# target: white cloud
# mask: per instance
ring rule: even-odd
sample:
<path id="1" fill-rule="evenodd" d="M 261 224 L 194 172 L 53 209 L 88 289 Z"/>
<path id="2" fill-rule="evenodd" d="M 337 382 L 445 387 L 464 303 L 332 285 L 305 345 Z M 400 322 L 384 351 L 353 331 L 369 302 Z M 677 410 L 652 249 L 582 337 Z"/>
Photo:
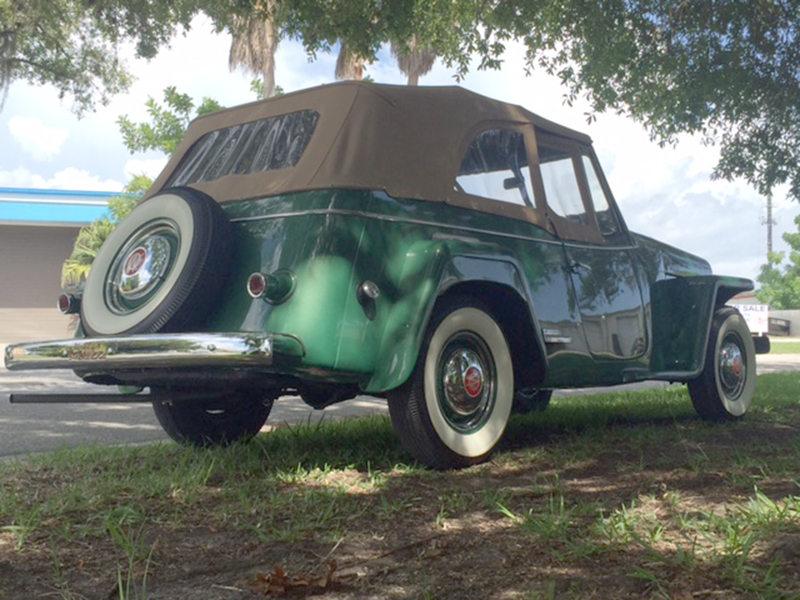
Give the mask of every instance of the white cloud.
<path id="1" fill-rule="evenodd" d="M 123 170 L 127 180 L 139 175 L 145 175 L 154 180 L 160 173 L 168 161 L 167 157 L 155 159 L 129 159 L 126 163 Z"/>
<path id="2" fill-rule="evenodd" d="M 48 160 L 59 154 L 61 147 L 69 136 L 69 130 L 62 128 L 53 128 L 46 125 L 37 119 L 14 115 L 7 124 L 11 134 L 20 144 L 25 152 L 36 160 Z"/>
<path id="3" fill-rule="evenodd" d="M 110 179 L 104 180 L 97 176 L 91 174 L 87 171 L 70 167 L 61 171 L 57 172 L 49 179 L 39 175 L 33 175 L 31 179 L 32 183 L 32 187 L 46 189 L 59 189 L 85 191 L 97 191 L 118 192 L 122 190 L 123 186 L 121 182 Z"/>
<path id="4" fill-rule="evenodd" d="M 123 186 L 121 182 L 111 179 L 103 179 L 86 171 L 70 167 L 55 173 L 50 177 L 32 172 L 24 167 L 18 167 L 9 171 L 0 171 L 0 187 L 12 187 L 42 189 L 58 189 L 82 191 L 96 191 L 119 192 Z"/>
<path id="5" fill-rule="evenodd" d="M 32 187 L 32 179 L 33 175 L 27 168 L 19 166 L 9 171 L 0 171 L 0 186 L 5 187 L 16 187 L 23 188 Z"/>

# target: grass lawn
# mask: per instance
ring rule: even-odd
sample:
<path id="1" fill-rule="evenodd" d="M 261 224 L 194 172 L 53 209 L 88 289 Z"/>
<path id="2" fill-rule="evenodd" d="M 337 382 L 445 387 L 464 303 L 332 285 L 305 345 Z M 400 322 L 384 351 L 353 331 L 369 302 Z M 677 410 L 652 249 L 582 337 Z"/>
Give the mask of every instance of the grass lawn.
<path id="1" fill-rule="evenodd" d="M 501 449 L 489 463 L 461 471 L 433 472 L 408 461 L 385 418 L 371 418 L 309 426 L 279 428 L 247 444 L 201 451 L 169 443 L 123 448 L 84 447 L 0 464 L 0 598 L 129 599 L 355 598 L 537 599 L 541 598 L 800 599 L 800 372 L 760 376 L 754 404 L 744 421 L 709 425 L 696 417 L 683 385 L 668 389 L 558 398 L 545 413 L 515 416 Z"/>
<path id="2" fill-rule="evenodd" d="M 770 354 L 800 354 L 800 341 L 783 341 L 780 339 L 773 338 L 770 339 L 771 345 Z"/>

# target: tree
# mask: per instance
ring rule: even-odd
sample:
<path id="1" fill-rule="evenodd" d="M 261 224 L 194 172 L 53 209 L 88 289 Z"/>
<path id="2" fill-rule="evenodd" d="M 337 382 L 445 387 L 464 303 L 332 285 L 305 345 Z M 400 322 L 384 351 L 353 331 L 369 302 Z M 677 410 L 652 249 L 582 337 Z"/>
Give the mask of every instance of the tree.
<path id="1" fill-rule="evenodd" d="M 189 124 L 193 118 L 219 110 L 223 108 L 216 100 L 205 97 L 196 109 L 194 102 L 188 94 L 179 94 L 173 86 L 164 89 L 164 105 L 161 105 L 151 97 L 146 101 L 147 110 L 150 116 L 150 122 L 142 123 L 134 123 L 125 115 L 120 116 L 117 121 L 125 144 L 131 153 L 139 151 L 159 150 L 170 156 L 176 150 Z"/>
<path id="2" fill-rule="evenodd" d="M 585 0 L 396 0 L 136 0 L 0 0 L 0 89 L 17 79 L 56 85 L 62 95 L 73 94 L 79 112 L 125 88 L 130 81 L 115 52 L 119 41 L 132 40 L 140 57 L 151 57 L 178 32 L 188 28 L 194 14 L 206 13 L 217 31 L 229 31 L 246 43 L 241 58 L 265 74 L 269 94 L 269 53 L 260 58 L 252 41 L 272 49 L 276 39 L 284 35 L 301 39 L 311 58 L 342 43 L 344 57 L 357 57 L 361 65 L 375 60 L 380 49 L 391 40 L 416 40 L 461 77 L 471 68 L 500 68 L 506 45 L 514 39 L 526 45 L 528 70 L 543 69 L 558 76 L 565 86 L 568 103 L 585 96 L 591 106 L 590 121 L 597 112 L 618 111 L 642 123 L 657 143 L 674 144 L 682 133 L 699 134 L 709 143 L 719 144 L 721 157 L 713 176 L 729 179 L 741 176 L 765 196 L 777 186 L 788 182 L 791 198 L 800 198 L 800 0 L 600 0 L 592 3 Z M 248 23 L 258 25 L 250 36 Z"/>
<path id="3" fill-rule="evenodd" d="M 130 76 L 119 56 L 119 44 L 124 41 L 134 41 L 137 57 L 152 58 L 178 31 L 188 29 L 191 18 L 198 12 L 197 0 L 143 1 L 110 0 L 0 0 L 0 91 L 4 99 L 12 82 L 20 80 L 39 85 L 50 84 L 57 88 L 60 98 L 71 95 L 75 112 L 79 115 L 94 109 L 97 103 L 106 104 L 111 96 L 127 89 L 131 82 Z"/>
<path id="4" fill-rule="evenodd" d="M 263 86 L 263 91 L 260 97 L 272 97 L 276 93 L 275 76 L 275 55 L 279 42 L 279 33 L 276 26 L 276 0 L 265 0 L 263 4 L 259 0 L 253 13 L 245 17 L 234 16 L 231 28 L 232 42 L 229 54 L 229 65 L 232 70 L 239 68 L 262 78 Z"/>
<path id="5" fill-rule="evenodd" d="M 151 122 L 134 124 L 126 115 L 119 116 L 118 123 L 125 144 L 131 153 L 138 151 L 159 150 L 169 155 L 174 152 L 181 140 L 192 118 L 224 108 L 213 99 L 204 98 L 197 108 L 190 96 L 178 93 L 174 87 L 164 89 L 164 106 L 160 105 L 151 97 L 146 102 Z M 109 199 L 109 212 L 80 230 L 70 256 L 62 266 L 62 286 L 67 287 L 80 286 L 86 279 L 99 249 L 118 223 L 124 219 L 136 205 L 152 184 L 152 180 L 144 175 L 136 175 L 125 187 L 122 193 Z"/>
<path id="6" fill-rule="evenodd" d="M 783 239 L 791 247 L 786 264 L 782 264 L 786 256 L 784 252 L 770 252 L 768 256 L 768 263 L 762 266 L 757 279 L 761 286 L 757 293 L 758 299 L 772 308 L 782 310 L 800 308 L 800 215 L 794 219 L 799 229 L 797 233 L 783 233 Z"/>
<path id="7" fill-rule="evenodd" d="M 117 225 L 135 206 L 152 183 L 151 179 L 144 175 L 137 175 L 124 188 L 122 194 L 109 198 L 109 213 L 103 216 L 86 226 L 81 228 L 75 241 L 71 255 L 62 266 L 62 286 L 69 288 L 79 286 L 86 278 L 99 249 Z"/>
<path id="8" fill-rule="evenodd" d="M 701 134 L 707 142 L 719 144 L 721 157 L 713 176 L 728 179 L 741 176 L 766 196 L 778 185 L 788 181 L 792 198 L 800 199 L 800 0 L 720 0 L 713 2 L 677 0 L 606 0 L 598 3 L 581 0 L 511 0 L 499 3 L 486 23 L 485 37 L 489 44 L 517 37 L 526 44 L 528 68 L 542 68 L 557 75 L 566 86 L 568 101 L 584 95 L 596 112 L 619 111 L 642 123 L 660 144 L 673 144 L 681 133 Z"/>
<path id="9" fill-rule="evenodd" d="M 417 86 L 420 77 L 430 72 L 435 62 L 435 55 L 428 46 L 420 42 L 418 36 L 414 35 L 409 41 L 403 42 L 391 41 L 391 51 L 397 62 L 399 70 L 408 77 L 408 85 L 413 86 Z"/>
<path id="10" fill-rule="evenodd" d="M 338 80 L 354 80 L 359 81 L 363 80 L 364 76 L 365 59 L 356 53 L 350 50 L 346 42 L 342 41 L 338 55 L 335 70 L 335 78 Z"/>
<path id="11" fill-rule="evenodd" d="M 74 243 L 73 249 L 69 257 L 62 266 L 62 286 L 66 288 L 73 288 L 81 285 L 86 279 L 97 253 L 105 240 L 111 233 L 116 225 L 107 215 L 81 228 Z"/>
<path id="12" fill-rule="evenodd" d="M 691 0 L 507 0 L 493 3 L 480 0 L 407 0 L 400 2 L 329 0 L 282 0 L 282 26 L 287 34 L 300 38 L 310 54 L 328 50 L 340 39 L 350 51 L 370 62 L 388 40 L 409 40 L 414 35 L 448 66 L 455 66 L 460 77 L 474 64 L 479 68 L 500 68 L 504 50 L 511 40 L 521 41 L 527 48 L 527 69 L 542 69 L 558 76 L 565 86 L 568 103 L 585 96 L 591 105 L 590 121 L 597 112 L 618 111 L 642 123 L 659 144 L 674 144 L 682 133 L 699 134 L 709 143 L 719 144 L 721 157 L 713 176 L 728 179 L 742 177 L 766 196 L 778 185 L 789 182 L 791 198 L 800 199 L 800 0 L 718 0 L 714 2 Z"/>

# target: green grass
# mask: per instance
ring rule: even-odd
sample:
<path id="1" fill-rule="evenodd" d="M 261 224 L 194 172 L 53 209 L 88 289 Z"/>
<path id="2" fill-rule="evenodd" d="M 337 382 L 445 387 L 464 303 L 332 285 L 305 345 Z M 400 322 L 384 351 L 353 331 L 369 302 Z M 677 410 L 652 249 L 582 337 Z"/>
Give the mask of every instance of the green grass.
<path id="1" fill-rule="evenodd" d="M 798 341 L 785 342 L 771 337 L 771 343 L 770 354 L 800 354 L 800 342 Z"/>
<path id="2" fill-rule="evenodd" d="M 447 597 L 454 590 L 446 572 L 455 569 L 477 535 L 484 542 L 487 564 L 464 558 L 477 579 L 520 597 L 594 598 L 598 579 L 607 576 L 618 597 L 669 598 L 684 591 L 721 590 L 732 598 L 800 598 L 800 583 L 771 547 L 772 541 L 800 533 L 800 373 L 759 376 L 757 398 L 747 418 L 738 423 L 708 424 L 696 418 L 684 387 L 554 399 L 547 412 L 514 417 L 498 454 L 489 464 L 456 472 L 432 472 L 411 462 L 396 440 L 388 419 L 379 417 L 279 428 L 245 445 L 197 450 L 170 443 L 114 448 L 89 446 L 0 463 L 0 564 L 39 564 L 50 571 L 50 588 L 65 598 L 85 596 L 81 580 L 66 564 L 90 564 L 100 578 L 106 572 L 118 598 L 144 598 L 164 574 L 163 564 L 181 560 L 168 550 L 200 525 L 210 531 L 230 531 L 243 544 L 281 548 L 281 560 L 301 560 L 287 549 L 324 546 L 343 565 L 358 564 L 359 555 L 393 556 L 402 540 L 416 550 L 383 575 L 421 568 L 425 575 L 404 580 L 408 597 Z M 422 543 L 432 535 L 460 547 L 437 572 Z M 494 567 L 489 558 L 523 547 L 526 558 Z M 386 592 L 379 581 L 360 584 L 376 595 Z M 532 576 L 531 565 L 554 565 Z M 191 552 L 201 557 L 211 550 L 203 546 Z M 479 597 L 486 589 L 463 591 Z M 565 578 L 563 572 L 587 573 Z M 468 533 L 475 522 L 484 528 Z"/>

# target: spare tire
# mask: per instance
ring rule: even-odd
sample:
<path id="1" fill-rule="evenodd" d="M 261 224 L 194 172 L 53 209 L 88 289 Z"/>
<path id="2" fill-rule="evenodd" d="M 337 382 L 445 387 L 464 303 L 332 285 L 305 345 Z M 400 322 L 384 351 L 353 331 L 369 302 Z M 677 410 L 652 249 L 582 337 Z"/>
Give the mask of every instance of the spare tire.
<path id="1" fill-rule="evenodd" d="M 213 309 L 229 269 L 233 245 L 232 229 L 229 221 L 219 205 L 206 194 L 189 188 L 172 188 L 140 204 L 119 224 L 101 247 L 91 269 L 83 294 L 81 306 L 81 321 L 87 336 L 101 336 L 186 331 L 200 324 Z"/>

